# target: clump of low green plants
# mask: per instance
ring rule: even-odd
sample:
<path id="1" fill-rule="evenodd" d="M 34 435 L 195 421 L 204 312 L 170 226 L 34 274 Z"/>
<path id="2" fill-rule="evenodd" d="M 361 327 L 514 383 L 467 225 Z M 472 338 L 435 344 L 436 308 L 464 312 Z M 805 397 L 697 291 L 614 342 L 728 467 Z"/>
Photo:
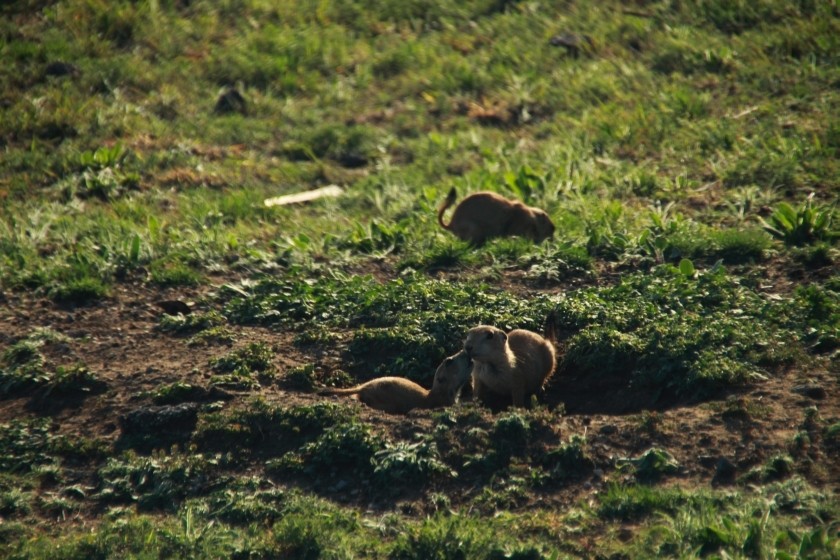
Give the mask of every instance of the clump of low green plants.
<path id="1" fill-rule="evenodd" d="M 594 470 L 595 464 L 589 453 L 585 437 L 578 435 L 573 435 L 565 442 L 548 451 L 540 461 L 550 480 L 557 481 L 565 481 L 582 477 Z"/>
<path id="2" fill-rule="evenodd" d="M 324 275 L 315 281 L 290 275 L 282 279 L 267 279 L 250 286 L 230 286 L 222 290 L 222 297 L 226 300 L 224 312 L 232 322 L 244 324 L 270 324 L 299 329 L 352 326 L 356 329 L 348 354 L 355 370 L 365 370 L 367 377 L 376 374 L 400 375 L 419 380 L 428 380 L 439 362 L 451 352 L 464 335 L 465 326 L 491 322 L 506 330 L 518 327 L 541 331 L 551 300 L 546 296 L 521 298 L 474 283 L 444 282 L 413 274 L 382 283 L 369 276 Z M 367 356 L 384 356 L 376 363 L 367 361 Z"/>
<path id="3" fill-rule="evenodd" d="M 124 170 L 124 165 L 131 155 L 119 142 L 111 146 L 103 146 L 96 149 L 82 152 L 78 157 L 78 173 L 65 180 L 65 192 L 67 196 L 77 196 L 82 199 L 94 197 L 106 201 L 112 200 L 122 195 L 128 190 L 134 190 L 139 187 L 140 177 L 139 173 Z"/>
<path id="4" fill-rule="evenodd" d="M 513 456 L 519 456 L 525 453 L 530 438 L 532 434 L 531 424 L 528 418 L 517 412 L 511 412 L 501 416 L 497 419 L 490 434 L 492 446 L 495 452 L 503 460 L 507 461 Z"/>
<path id="5" fill-rule="evenodd" d="M 568 295 L 555 309 L 559 325 L 578 332 L 568 340 L 562 368 L 578 376 L 582 383 L 590 376 L 648 392 L 648 406 L 671 399 L 690 396 L 694 399 L 704 399 L 727 387 L 740 386 L 759 381 L 767 375 L 766 366 L 784 361 L 787 333 L 772 321 L 773 304 L 731 278 L 720 268 L 699 272 L 689 260 L 683 260 L 678 268 L 665 265 L 647 274 L 630 275 L 612 287 L 583 289 Z"/>
<path id="6" fill-rule="evenodd" d="M 34 420 L 13 420 L 6 424 L 0 424 L 0 446 L 5 451 L 0 458 L 0 471 L 11 473 L 25 473 L 38 466 L 54 463 L 54 458 L 51 452 L 55 440 L 50 429 L 50 422 L 46 417 Z"/>
<path id="7" fill-rule="evenodd" d="M 318 438 L 327 430 L 333 428 L 339 429 L 353 423 L 357 414 L 353 408 L 333 403 L 324 402 L 306 406 L 283 407 L 270 404 L 261 399 L 253 399 L 243 408 L 228 412 L 214 412 L 202 415 L 199 419 L 194 440 L 201 450 L 216 451 L 236 450 L 266 456 L 280 456 Z"/>
<path id="8" fill-rule="evenodd" d="M 655 481 L 666 475 L 671 475 L 676 473 L 680 470 L 680 465 L 673 456 L 666 450 L 659 448 L 651 448 L 636 457 L 619 459 L 616 464 L 621 468 L 626 468 L 633 472 L 637 479 L 641 481 Z"/>
<path id="9" fill-rule="evenodd" d="M 525 277 L 542 285 L 550 285 L 558 283 L 570 277 L 584 277 L 592 275 L 592 260 L 585 247 L 574 245 L 564 245 L 525 260 L 529 265 Z"/>
<path id="10" fill-rule="evenodd" d="M 413 443 L 401 442 L 385 444 L 384 448 L 374 454 L 373 460 L 374 466 L 373 476 L 375 481 L 379 481 L 386 488 L 392 488 L 409 480 L 412 489 L 438 475 L 453 477 L 458 475 L 442 461 L 436 445 L 433 441 L 422 440 Z"/>
<path id="11" fill-rule="evenodd" d="M 305 559 L 330 557 L 338 550 L 371 550 L 376 548 L 375 534 L 367 528 L 358 514 L 312 496 L 295 493 L 290 493 L 282 507 L 282 515 L 270 526 L 270 530 L 260 531 L 251 538 L 234 554 L 233 558 L 300 558 Z"/>
<path id="12" fill-rule="evenodd" d="M 53 284 L 49 291 L 49 296 L 55 301 L 62 304 L 71 304 L 82 305 L 97 301 L 105 297 L 109 294 L 109 289 L 108 284 L 99 277 L 95 275 L 83 275 L 79 274 L 64 280 L 60 280 Z"/>
<path id="13" fill-rule="evenodd" d="M 106 385 L 95 373 L 90 371 L 85 364 L 76 364 L 72 366 L 57 366 L 50 379 L 44 381 L 39 391 L 39 398 L 43 400 L 51 396 L 55 397 L 79 394 L 102 392 Z"/>
<path id="14" fill-rule="evenodd" d="M 184 315 L 180 313 L 176 314 L 165 314 L 161 315 L 159 323 L 157 327 L 160 331 L 175 334 L 191 334 L 222 326 L 225 324 L 225 319 L 218 311 L 209 311 L 205 312 L 195 312 Z"/>
<path id="15" fill-rule="evenodd" d="M 171 261 L 173 262 L 152 263 L 150 267 L 150 278 L 151 282 L 162 287 L 185 286 L 193 286 L 197 285 L 201 282 L 202 278 L 201 274 L 188 265 L 178 261 Z"/>
<path id="16" fill-rule="evenodd" d="M 3 368 L 0 372 L 0 393 L 9 394 L 37 385 L 39 381 L 48 378 L 44 369 L 45 359 L 40 349 L 44 342 L 23 339 L 8 347 L 2 355 L 2 362 Z"/>
<path id="17" fill-rule="evenodd" d="M 408 223 L 402 222 L 391 224 L 383 223 L 377 220 L 372 220 L 365 224 L 357 224 L 355 228 L 347 237 L 338 243 L 339 248 L 346 249 L 352 249 L 360 253 L 376 255 L 381 257 L 393 253 L 399 253 L 403 251 L 408 239 Z"/>
<path id="18" fill-rule="evenodd" d="M 82 363 L 69 366 L 57 366 L 53 369 L 48 367 L 45 358 L 40 349 L 48 339 L 36 332 L 34 335 L 20 340 L 5 350 L 0 361 L 2 365 L 0 372 L 0 394 L 8 395 L 29 392 L 43 401 L 51 397 L 58 397 L 98 392 L 105 388 L 105 383 Z"/>
<path id="19" fill-rule="evenodd" d="M 289 500 L 289 492 L 273 487 L 267 480 L 254 478 L 232 480 L 225 488 L 214 492 L 201 500 L 206 504 L 208 517 L 236 525 L 246 525 L 257 522 L 268 523 L 280 519 Z"/>
<path id="20" fill-rule="evenodd" d="M 312 391 L 315 387 L 315 368 L 314 364 L 305 364 L 291 369 L 285 373 L 284 378 L 285 383 L 296 389 L 306 391 Z"/>
<path id="21" fill-rule="evenodd" d="M 308 159 L 317 160 L 323 158 L 328 158 L 334 160 L 345 167 L 354 168 L 366 165 L 373 154 L 374 134 L 370 128 L 363 126 L 336 126 L 329 124 L 309 130 L 297 141 L 290 141 L 284 145 L 284 152 L 293 159 Z"/>
<path id="22" fill-rule="evenodd" d="M 840 231 L 833 229 L 832 225 L 834 214 L 834 208 L 826 206 L 814 206 L 813 193 L 797 208 L 786 202 L 780 202 L 766 221 L 761 220 L 765 230 L 788 245 L 799 246 L 813 243 L 817 241 L 833 241 L 840 238 Z"/>
<path id="23" fill-rule="evenodd" d="M 156 405 L 176 404 L 194 399 L 198 395 L 207 392 L 202 388 L 187 382 L 179 381 L 157 388 L 152 394 L 152 400 Z"/>
<path id="24" fill-rule="evenodd" d="M 679 488 L 670 488 L 647 484 L 638 484 L 624 485 L 611 482 L 599 496 L 597 512 L 600 517 L 619 519 L 626 521 L 637 521 L 659 513 L 675 513 L 681 509 L 687 507 L 695 508 L 703 504 L 714 504 L 716 500 L 710 493 L 689 491 Z M 720 502 L 725 503 L 722 496 Z"/>
<path id="25" fill-rule="evenodd" d="M 384 449 L 384 442 L 380 437 L 373 434 L 369 426 L 355 421 L 325 429 L 317 438 L 301 446 L 298 450 L 289 453 L 279 459 L 270 460 L 266 466 L 269 472 L 278 473 L 289 472 L 299 474 L 314 480 L 351 478 L 357 481 L 369 481 L 375 468 L 374 458 L 376 453 Z"/>
<path id="26" fill-rule="evenodd" d="M 657 514 L 656 520 L 641 531 L 639 538 L 627 543 L 635 555 L 644 556 L 653 553 L 675 556 L 689 556 L 719 554 L 736 555 L 753 558 L 768 557 L 833 557 L 838 548 L 838 540 L 823 516 L 835 508 L 826 504 L 831 498 L 804 485 L 801 480 L 794 478 L 788 481 L 771 484 L 754 492 L 729 494 L 660 489 L 653 487 L 628 487 L 632 492 L 621 489 L 611 489 L 606 496 L 604 513 L 620 512 L 631 513 L 640 505 L 638 512 L 647 516 L 652 508 Z M 613 505 L 619 506 L 619 510 L 613 510 Z"/>
<path id="27" fill-rule="evenodd" d="M 141 456 L 129 450 L 119 457 L 112 457 L 98 470 L 99 490 L 95 497 L 105 503 L 136 503 L 140 508 L 150 510 L 154 509 L 175 510 L 180 502 L 187 497 L 204 494 L 217 483 L 214 479 L 218 476 L 219 457 L 192 452 L 181 452 L 173 449 L 170 453 L 158 450 L 149 456 Z"/>
<path id="28" fill-rule="evenodd" d="M 780 480 L 790 477 L 794 473 L 795 462 L 793 458 L 786 454 L 776 454 L 766 460 L 765 463 L 752 469 L 742 477 L 744 481 L 752 481 L 765 483 Z"/>
<path id="29" fill-rule="evenodd" d="M 232 330 L 222 325 L 207 328 L 200 331 L 188 339 L 187 343 L 189 347 L 220 345 L 232 345 L 236 340 L 236 336 Z"/>
<path id="30" fill-rule="evenodd" d="M 274 355 L 273 351 L 264 343 L 254 342 L 245 347 L 233 351 L 210 362 L 211 367 L 215 373 L 211 378 L 211 384 L 219 387 L 241 389 L 257 389 L 261 383 L 267 383 L 273 381 L 275 374 L 275 369 L 272 362 Z"/>

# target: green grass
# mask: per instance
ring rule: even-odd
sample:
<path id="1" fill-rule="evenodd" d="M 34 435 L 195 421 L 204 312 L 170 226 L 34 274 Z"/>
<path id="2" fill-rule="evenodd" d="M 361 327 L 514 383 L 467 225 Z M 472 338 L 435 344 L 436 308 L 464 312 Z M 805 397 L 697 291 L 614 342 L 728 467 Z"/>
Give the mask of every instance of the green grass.
<path id="1" fill-rule="evenodd" d="M 107 384 L 81 363 L 66 366 L 62 365 L 54 366 L 48 362 L 41 350 L 45 344 L 63 342 L 48 330 L 35 330 L 27 337 L 7 347 L 0 358 L 0 395 L 11 396 L 27 394 L 43 402 L 86 393 L 101 392 Z"/>
<path id="2" fill-rule="evenodd" d="M 685 397 L 704 398 L 723 388 L 757 382 L 769 374 L 768 368 L 793 359 L 788 332 L 775 318 L 776 313 L 787 313 L 796 308 L 791 302 L 773 303 L 729 276 L 719 267 L 698 273 L 687 261 L 685 267 L 661 267 L 648 274 L 628 275 L 614 287 L 581 290 L 562 300 L 556 310 L 559 324 L 576 333 L 568 341 L 562 368 L 579 379 L 596 378 L 615 378 L 614 383 L 627 384 L 654 396 L 653 400 Z"/>
<path id="3" fill-rule="evenodd" d="M 519 558 L 606 557 L 837 557 L 837 513 L 828 491 L 810 487 L 797 474 L 820 480 L 821 457 L 837 452 L 837 418 L 800 428 L 789 445 L 757 458 L 728 491 L 693 489 L 669 459 L 671 428 L 644 417 L 632 445 L 608 461 L 629 460 L 627 468 L 589 501 L 543 510 L 536 500 L 589 482 L 606 464 L 596 436 L 582 428 L 559 433 L 563 385 L 607 399 L 617 395 L 634 410 L 686 405 L 787 380 L 788 373 L 835 372 L 840 347 L 837 204 L 840 187 L 840 15 L 836 3 L 811 0 L 655 0 L 634 3 L 466 1 L 127 2 L 6 2 L 0 9 L 0 150 L 0 300 L 11 309 L 0 357 L 0 395 L 6 409 L 44 416 L 106 388 L 92 364 L 63 362 L 64 346 L 79 342 L 17 324 L 17 302 L 40 297 L 57 314 L 120 309 L 129 293 L 150 300 L 201 298 L 200 308 L 185 316 L 160 315 L 155 333 L 201 357 L 207 378 L 200 385 L 172 378 L 141 397 L 159 404 L 183 402 L 207 385 L 246 392 L 304 392 L 398 374 L 429 385 L 435 366 L 461 346 L 466 329 L 479 323 L 540 331 L 551 310 L 562 339 L 561 367 L 542 402 L 558 408 L 496 413 L 469 406 L 436 414 L 423 434 L 368 425 L 354 406 L 323 403 L 285 405 L 264 400 L 204 405 L 185 449 L 117 455 L 105 440 L 65 438 L 45 420 L 16 420 L 0 426 L 0 558 L 227 557 Z M 453 186 L 460 196 L 486 189 L 545 209 L 557 226 L 555 238 L 537 246 L 519 239 L 498 239 L 477 251 L 439 228 L 435 211 Z M 263 199 L 329 185 L 342 186 L 342 196 L 289 207 L 264 207 Z M 720 406 L 723 421 L 763 421 L 770 407 L 738 398 Z M 244 111 L 222 114 L 214 109 L 221 89 L 234 86 L 245 99 Z M 551 38 L 566 32 L 586 37 L 577 53 L 551 44 Z M 360 480 L 359 495 L 339 496 L 340 467 Z M 253 340 L 294 339 L 289 363 L 282 348 Z M 383 514 L 364 513 L 368 499 L 390 501 Z M 85 530 L 52 522 L 79 514 Z"/>

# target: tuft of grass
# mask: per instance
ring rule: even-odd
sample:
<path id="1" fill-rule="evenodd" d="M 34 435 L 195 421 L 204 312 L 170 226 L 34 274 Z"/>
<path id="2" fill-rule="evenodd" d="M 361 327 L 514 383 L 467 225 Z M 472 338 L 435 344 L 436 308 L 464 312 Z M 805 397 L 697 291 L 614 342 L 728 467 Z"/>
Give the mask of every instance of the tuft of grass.
<path id="1" fill-rule="evenodd" d="M 200 284 L 202 276 L 192 268 L 185 264 L 178 262 L 171 262 L 159 264 L 153 263 L 150 272 L 150 279 L 153 283 L 163 287 L 184 286 L 194 286 Z"/>
<path id="2" fill-rule="evenodd" d="M 84 276 L 77 278 L 69 279 L 65 281 L 57 283 L 49 289 L 49 295 L 55 301 L 62 304 L 85 305 L 102 299 L 109 294 L 109 288 L 107 284 L 99 278 L 90 276 Z"/>
<path id="3" fill-rule="evenodd" d="M 687 491 L 679 488 L 665 488 L 645 484 L 623 485 L 611 483 L 600 496 L 597 511 L 598 515 L 605 518 L 620 519 L 624 521 L 638 521 L 658 513 L 674 514 L 687 507 L 696 508 L 706 505 L 713 505 L 719 502 L 709 493 Z M 724 499 L 719 503 L 725 503 Z"/>

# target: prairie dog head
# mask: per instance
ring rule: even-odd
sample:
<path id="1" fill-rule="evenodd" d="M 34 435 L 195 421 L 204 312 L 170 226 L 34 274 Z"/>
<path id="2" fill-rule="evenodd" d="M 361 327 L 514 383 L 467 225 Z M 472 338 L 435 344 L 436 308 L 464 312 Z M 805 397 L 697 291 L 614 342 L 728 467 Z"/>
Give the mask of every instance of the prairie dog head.
<path id="1" fill-rule="evenodd" d="M 433 383 L 432 392 L 444 391 L 453 395 L 457 392 L 457 390 L 469 380 L 471 372 L 471 360 L 466 351 L 462 350 L 456 354 L 445 359 L 436 370 Z"/>
<path id="2" fill-rule="evenodd" d="M 533 211 L 535 222 L 535 236 L 534 238 L 536 242 L 540 242 L 546 239 L 553 237 L 555 230 L 555 226 L 546 212 L 539 209 L 533 209 Z"/>
<path id="3" fill-rule="evenodd" d="M 470 358 L 476 361 L 488 361 L 501 355 L 506 355 L 507 339 L 507 334 L 502 330 L 492 326 L 480 325 L 469 330 L 464 345 L 464 350 Z"/>

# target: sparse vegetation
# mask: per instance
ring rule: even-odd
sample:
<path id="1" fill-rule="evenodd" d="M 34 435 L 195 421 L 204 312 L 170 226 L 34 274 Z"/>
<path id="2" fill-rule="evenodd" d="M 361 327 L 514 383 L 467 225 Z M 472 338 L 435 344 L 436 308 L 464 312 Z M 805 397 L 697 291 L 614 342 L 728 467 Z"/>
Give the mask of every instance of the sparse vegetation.
<path id="1" fill-rule="evenodd" d="M 0 459 L 0 558 L 456 558 L 542 560 L 565 558 L 840 558 L 837 486 L 840 445 L 840 296 L 837 210 L 840 175 L 840 9 L 834 0 L 654 0 L 627 2 L 448 0 L 163 2 L 44 0 L 0 5 Z M 462 345 L 466 329 L 480 323 L 542 332 L 551 311 L 560 367 L 526 409 L 484 408 L 464 393 L 458 406 L 395 417 L 316 393 L 321 387 L 348 386 L 381 375 L 404 375 L 429 388 L 436 365 Z M 477 249 L 440 229 L 435 212 L 453 186 L 460 196 L 488 190 L 546 210 L 558 229 L 539 246 L 520 238 L 496 239 Z M 342 194 L 293 205 L 265 206 L 264 199 L 332 185 Z"/>

